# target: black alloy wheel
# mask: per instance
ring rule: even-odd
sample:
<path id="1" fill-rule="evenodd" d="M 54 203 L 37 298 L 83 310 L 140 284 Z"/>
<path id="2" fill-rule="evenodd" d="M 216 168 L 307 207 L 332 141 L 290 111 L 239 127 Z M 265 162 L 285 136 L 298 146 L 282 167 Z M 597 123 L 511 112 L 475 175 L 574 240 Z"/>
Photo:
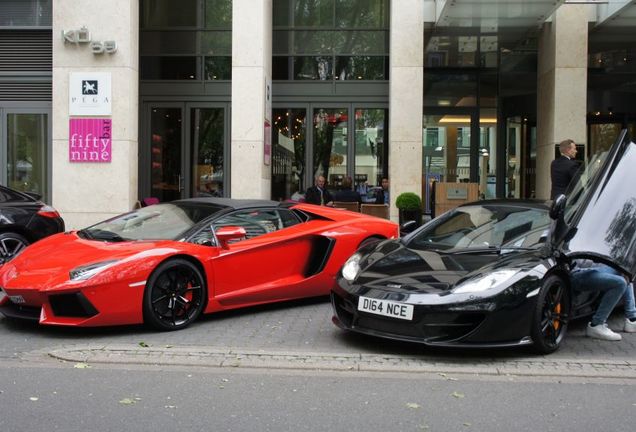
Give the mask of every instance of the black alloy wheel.
<path id="1" fill-rule="evenodd" d="M 534 349 L 540 353 L 547 354 L 557 350 L 566 334 L 568 323 L 570 307 L 570 293 L 568 288 L 564 281 L 558 276 L 552 275 L 544 281 L 537 298 L 532 329 L 532 337 L 534 344 Z"/>
<path id="2" fill-rule="evenodd" d="M 29 241 L 21 235 L 15 233 L 9 232 L 0 233 L 0 264 L 3 264 L 11 259 L 22 250 L 29 245 Z"/>
<path id="3" fill-rule="evenodd" d="M 151 326 L 159 330 L 170 331 L 184 328 L 194 321 L 201 313 L 205 306 L 207 298 L 207 290 L 204 277 L 196 265 L 185 259 L 171 259 L 160 264 L 151 275 L 145 289 L 143 303 L 144 321 Z"/>

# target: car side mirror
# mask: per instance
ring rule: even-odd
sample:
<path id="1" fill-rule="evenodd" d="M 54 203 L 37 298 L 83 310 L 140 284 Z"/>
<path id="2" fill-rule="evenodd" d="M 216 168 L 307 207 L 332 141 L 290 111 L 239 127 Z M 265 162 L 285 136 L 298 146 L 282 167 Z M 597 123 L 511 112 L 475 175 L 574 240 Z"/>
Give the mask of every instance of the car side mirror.
<path id="1" fill-rule="evenodd" d="M 567 199 L 566 195 L 561 194 L 555 198 L 549 211 L 549 215 L 551 219 L 556 220 L 563 218 Z"/>
<path id="2" fill-rule="evenodd" d="M 404 223 L 400 226 L 400 235 L 402 236 L 410 233 L 414 231 L 418 228 L 418 226 L 417 222 L 413 220 L 409 220 Z"/>
<path id="3" fill-rule="evenodd" d="M 226 226 L 216 229 L 216 236 L 222 248 L 227 248 L 230 241 L 235 240 L 242 239 L 246 237 L 246 231 L 243 227 L 235 226 Z"/>

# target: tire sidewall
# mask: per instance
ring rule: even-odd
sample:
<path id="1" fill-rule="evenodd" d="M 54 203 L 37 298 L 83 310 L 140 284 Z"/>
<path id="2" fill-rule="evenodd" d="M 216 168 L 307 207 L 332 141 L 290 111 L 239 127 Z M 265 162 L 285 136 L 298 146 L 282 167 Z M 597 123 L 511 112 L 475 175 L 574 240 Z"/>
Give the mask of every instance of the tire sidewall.
<path id="1" fill-rule="evenodd" d="M 188 260 L 180 258 L 173 258 L 160 263 L 151 274 L 145 287 L 143 299 L 143 315 L 144 323 L 158 330 L 167 331 L 179 330 L 188 326 L 198 318 L 202 313 L 207 303 L 207 286 L 206 279 L 202 271 L 194 264 Z M 196 312 L 191 319 L 184 323 L 176 326 L 169 325 L 156 317 L 152 309 L 152 288 L 159 277 L 166 271 L 182 266 L 187 267 L 196 274 L 201 283 L 201 302 Z"/>
<path id="2" fill-rule="evenodd" d="M 563 279 L 556 275 L 551 275 L 544 280 L 541 288 L 538 294 L 535 307 L 531 332 L 531 336 L 534 344 L 533 347 L 536 351 L 542 354 L 548 354 L 558 350 L 567 333 L 568 323 L 561 323 L 561 329 L 555 345 L 550 344 L 545 341 L 541 329 L 541 323 L 543 316 L 543 310 L 546 297 L 551 288 L 557 284 L 561 285 L 564 291 L 562 299 L 564 312 L 561 313 L 570 316 L 571 298 L 569 288 Z"/>

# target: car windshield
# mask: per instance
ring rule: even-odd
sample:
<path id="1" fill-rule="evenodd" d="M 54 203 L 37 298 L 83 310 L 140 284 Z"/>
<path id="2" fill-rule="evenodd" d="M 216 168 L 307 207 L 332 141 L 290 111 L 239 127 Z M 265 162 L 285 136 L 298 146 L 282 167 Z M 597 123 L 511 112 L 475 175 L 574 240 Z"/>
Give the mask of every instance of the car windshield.
<path id="1" fill-rule="evenodd" d="M 549 229 L 550 221 L 547 209 L 514 205 L 490 204 L 459 207 L 429 224 L 410 238 L 407 244 L 409 248 L 418 249 L 426 249 L 445 250 L 461 248 L 474 249 L 529 248 L 536 247 L 546 241 Z"/>
<path id="2" fill-rule="evenodd" d="M 183 234 L 199 222 L 213 215 L 224 208 L 208 203 L 183 201 L 179 202 L 152 205 L 113 218 L 80 231 L 79 235 L 88 239 L 111 241 L 142 240 L 179 240 Z"/>

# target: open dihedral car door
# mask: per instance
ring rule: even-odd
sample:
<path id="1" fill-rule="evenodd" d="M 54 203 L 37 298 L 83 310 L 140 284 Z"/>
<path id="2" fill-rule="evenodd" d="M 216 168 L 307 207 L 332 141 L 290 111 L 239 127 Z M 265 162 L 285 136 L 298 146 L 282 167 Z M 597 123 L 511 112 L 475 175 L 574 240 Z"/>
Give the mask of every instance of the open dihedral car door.
<path id="1" fill-rule="evenodd" d="M 590 257 L 614 266 L 633 279 L 636 274 L 636 148 L 627 135 L 624 130 L 609 151 L 591 157 L 578 180 L 568 189 L 565 213 L 565 222 L 570 228 L 561 245 L 561 249 L 568 257 Z"/>

